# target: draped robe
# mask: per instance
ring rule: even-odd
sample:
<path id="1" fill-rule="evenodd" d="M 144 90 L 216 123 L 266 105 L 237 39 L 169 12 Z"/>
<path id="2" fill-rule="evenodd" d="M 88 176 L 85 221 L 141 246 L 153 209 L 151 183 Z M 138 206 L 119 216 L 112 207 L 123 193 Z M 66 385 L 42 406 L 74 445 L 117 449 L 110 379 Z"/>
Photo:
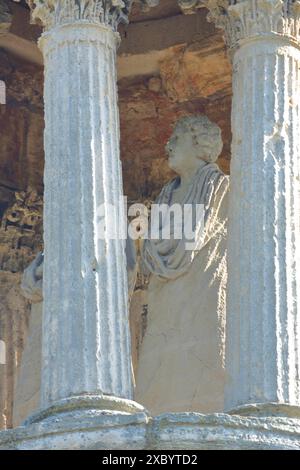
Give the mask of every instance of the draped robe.
<path id="1" fill-rule="evenodd" d="M 204 231 L 197 233 L 194 250 L 186 250 L 186 239 L 176 240 L 171 236 L 170 240 L 145 240 L 143 247 L 142 260 L 144 267 L 151 273 L 148 290 L 148 306 L 147 327 L 141 346 L 136 378 L 135 400 L 142 404 L 154 415 L 165 412 L 196 411 L 206 413 L 221 411 L 223 407 L 224 384 L 225 380 L 224 358 L 226 309 L 226 239 L 229 178 L 222 173 L 216 164 L 208 163 L 196 172 L 185 195 L 182 199 L 182 204 L 204 204 Z M 172 197 L 179 184 L 179 177 L 166 185 L 158 197 L 156 204 L 172 204 Z M 159 227 L 161 233 L 163 226 L 163 220 Z"/>

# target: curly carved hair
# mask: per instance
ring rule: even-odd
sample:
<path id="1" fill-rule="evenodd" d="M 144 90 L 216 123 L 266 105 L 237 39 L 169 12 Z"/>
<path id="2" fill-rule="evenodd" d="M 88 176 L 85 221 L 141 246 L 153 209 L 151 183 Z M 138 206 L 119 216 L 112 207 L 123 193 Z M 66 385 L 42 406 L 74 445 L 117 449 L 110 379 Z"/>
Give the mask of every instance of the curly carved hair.
<path id="1" fill-rule="evenodd" d="M 215 162 L 222 151 L 223 143 L 221 135 L 221 131 L 220 127 L 216 124 L 210 121 L 207 116 L 199 114 L 197 115 L 186 116 L 179 119 L 176 124 L 174 130 L 176 132 L 188 132 L 192 134 L 193 141 L 195 146 L 201 147 L 201 141 L 203 140 L 203 136 L 207 136 L 209 138 L 208 142 L 210 145 L 210 150 L 207 156 L 206 161 L 211 162 Z"/>

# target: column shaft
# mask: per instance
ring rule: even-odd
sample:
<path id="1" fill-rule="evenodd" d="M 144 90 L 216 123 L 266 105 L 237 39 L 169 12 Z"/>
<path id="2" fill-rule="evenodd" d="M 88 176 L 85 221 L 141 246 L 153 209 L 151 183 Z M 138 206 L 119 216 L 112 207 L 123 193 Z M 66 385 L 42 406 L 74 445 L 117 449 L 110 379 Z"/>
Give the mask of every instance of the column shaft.
<path id="1" fill-rule="evenodd" d="M 125 250 L 124 240 L 110 239 L 108 231 L 119 224 L 125 224 L 124 209 L 119 204 L 122 194 L 122 179 L 119 155 L 119 123 L 117 102 L 115 58 L 118 35 L 109 27 L 82 21 L 57 27 L 44 34 L 40 41 L 45 61 L 45 176 L 44 240 L 45 244 L 44 280 L 42 395 L 42 408 L 65 397 L 88 393 L 112 395 L 125 398 L 132 398 L 130 343 L 127 306 L 127 284 Z M 110 213 L 109 203 L 118 208 L 115 214 Z M 105 227 L 105 237 L 101 237 L 100 224 Z"/>

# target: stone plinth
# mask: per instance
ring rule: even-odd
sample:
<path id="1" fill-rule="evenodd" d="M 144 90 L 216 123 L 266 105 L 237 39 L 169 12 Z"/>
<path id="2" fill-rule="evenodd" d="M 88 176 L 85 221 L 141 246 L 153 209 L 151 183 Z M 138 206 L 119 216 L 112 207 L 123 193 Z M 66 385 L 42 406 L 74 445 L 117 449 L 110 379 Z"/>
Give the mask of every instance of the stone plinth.
<path id="1" fill-rule="evenodd" d="M 73 397 L 78 409 L 91 407 L 91 412 L 104 400 L 104 408 L 120 406 L 121 414 L 127 399 L 132 399 L 132 376 L 128 314 L 127 281 L 125 248 L 126 224 L 124 209 L 121 166 L 119 156 L 119 121 L 116 82 L 116 51 L 120 38 L 116 30 L 119 22 L 125 19 L 131 2 L 113 2 L 109 0 L 95 0 L 84 3 L 59 0 L 53 2 L 37 0 L 31 16 L 44 24 L 44 31 L 38 43 L 43 53 L 45 69 L 44 94 L 45 108 L 44 241 L 43 288 L 43 330 L 42 353 L 41 404 L 42 415 L 64 409 L 67 399 Z M 132 404 L 130 414 L 141 408 Z M 108 401 L 105 396 L 117 397 Z"/>

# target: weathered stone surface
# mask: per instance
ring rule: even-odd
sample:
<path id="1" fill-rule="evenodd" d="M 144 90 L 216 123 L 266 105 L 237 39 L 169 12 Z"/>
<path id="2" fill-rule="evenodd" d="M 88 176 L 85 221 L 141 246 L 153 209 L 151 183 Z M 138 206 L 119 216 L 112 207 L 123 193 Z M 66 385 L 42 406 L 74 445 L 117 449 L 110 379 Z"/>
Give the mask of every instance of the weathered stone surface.
<path id="1" fill-rule="evenodd" d="M 129 11 L 131 7 L 132 0 L 86 0 L 82 5 L 74 0 L 70 0 L 67 2 L 63 0 L 56 0 L 56 9 L 60 14 L 56 14 L 51 0 L 28 0 L 31 10 L 31 15 L 32 21 L 43 26 L 44 31 L 48 31 L 57 26 L 78 22 L 82 20 L 91 24 L 99 24 L 110 27 L 116 32 L 119 24 L 128 22 Z"/>
<path id="2" fill-rule="evenodd" d="M 208 99 L 204 99 L 185 90 L 181 95 L 182 103 L 169 100 L 159 75 L 139 80 L 137 84 L 126 86 L 121 85 L 119 92 L 121 123 L 121 152 L 125 192 L 132 201 L 154 198 L 162 186 L 173 174 L 168 168 L 164 147 L 173 125 L 179 116 L 196 112 L 204 112 L 221 126 L 225 143 L 224 150 L 219 163 L 223 170 L 228 172 L 230 151 L 230 95 L 223 98 L 216 95 Z M 0 107 L 2 131 L 0 138 L 2 149 L 0 162 L 2 183 L 16 189 L 25 189 L 30 185 L 43 192 L 43 136 L 42 71 L 37 67 L 27 65 L 11 57 L 2 54 L 1 67 L 1 78 L 7 83 L 7 105 Z M 5 232 L 1 230 L 3 269 L 16 271 L 23 270 L 41 247 L 41 239 L 32 235 L 28 238 L 28 231 L 21 237 L 19 229 L 10 224 Z M 131 319 L 133 362 L 136 369 L 139 347 L 145 326 L 147 314 L 147 303 L 144 291 L 140 292 L 139 287 L 132 300 Z M 2 212 L 14 203 L 14 191 L 2 189 L 1 206 Z M 35 406 L 34 401 L 28 400 L 28 411 Z M 23 248 L 15 250 L 20 239 Z M 26 413 L 25 407 L 20 413 L 20 420 Z"/>
<path id="3" fill-rule="evenodd" d="M 94 397 L 90 397 L 89 407 L 76 410 L 76 406 L 71 397 L 68 401 L 69 409 L 65 412 L 59 413 L 55 415 L 45 416 L 42 421 L 17 428 L 0 434 L 0 449 L 33 449 L 50 449 L 54 450 L 67 449 L 71 450 L 82 449 L 90 450 L 125 449 L 143 449 L 146 440 L 147 424 L 149 419 L 142 407 L 138 407 L 133 415 L 128 410 L 131 404 L 128 400 L 124 403 L 108 396 L 108 409 L 97 408 L 97 403 L 93 403 Z M 123 404 L 125 409 L 121 413 L 115 410 L 121 409 Z"/>
<path id="4" fill-rule="evenodd" d="M 174 49 L 174 56 L 161 63 L 160 68 L 161 75 L 166 92 L 171 101 L 180 102 L 196 99 L 194 97 L 200 97 L 205 98 L 217 93 L 228 94 L 231 90 L 231 68 L 226 53 L 225 47 L 221 35 L 208 38 L 201 41 L 201 47 L 197 44 L 192 44 L 188 46 L 179 46 Z"/>
<path id="5" fill-rule="evenodd" d="M 172 93 L 170 75 L 164 86 L 159 66 L 155 76 L 148 74 L 146 78 L 134 77 L 133 83 L 125 86 L 121 83 L 119 94 L 121 106 L 121 154 L 123 169 L 125 192 L 132 201 L 154 198 L 162 186 L 174 174 L 168 169 L 164 147 L 173 125 L 179 116 L 197 112 L 204 112 L 221 126 L 225 143 L 224 150 L 218 164 L 228 173 L 230 136 L 230 94 L 224 96 L 218 87 L 218 81 L 209 89 L 210 97 L 203 98 L 200 88 L 175 86 L 178 93 L 173 101 L 169 100 Z M 43 132 L 44 128 L 42 91 L 43 85 L 43 73 L 42 69 L 1 53 L 0 79 L 5 80 L 7 91 L 7 106 L 0 106 L 0 116 L 1 134 L 0 138 L 1 152 L 0 161 L 1 185 L 1 214 L 15 202 L 14 190 L 25 190 L 30 186 L 37 189 L 40 195 L 43 191 Z M 0 230 L 2 269 L 19 272 L 27 265 L 41 247 L 41 237 L 25 230 L 21 237 L 20 227 L 8 225 L 5 231 Z M 145 326 L 147 313 L 147 304 L 144 293 L 138 289 L 133 298 L 132 323 L 131 322 L 134 356 L 134 365 L 136 365 L 139 346 Z M 29 12 L 16 3 L 10 32 L 29 41 L 36 41 L 42 28 L 28 24 Z M 145 14 L 137 4 L 133 6 L 131 20 L 140 22 L 180 14 L 180 9 L 177 3 L 172 0 L 165 0 Z M 187 51 L 187 61 L 195 61 L 195 71 L 198 63 L 196 49 L 202 46 L 200 42 Z M 183 49 L 176 48 L 170 53 L 174 61 L 178 61 Z M 213 31 L 212 25 L 207 25 L 200 33 Z M 11 45 L 12 38 L 8 36 L 8 41 Z M 144 66 L 147 68 L 147 57 Z"/>
<path id="6" fill-rule="evenodd" d="M 292 37 L 299 42 L 299 1 L 243 1 L 231 2 L 211 0 L 209 4 L 226 30 L 229 45 L 235 50 L 241 39 L 261 40 L 256 34 L 264 33 L 264 47 L 256 42 L 256 48 L 244 43 L 245 50 L 234 58 L 235 74 L 234 93 L 241 101 L 234 101 L 234 143 L 233 180 L 237 182 L 233 199 L 233 222 L 231 246 L 232 253 L 242 253 L 241 259 L 233 273 L 232 305 L 233 319 L 231 329 L 233 333 L 232 387 L 229 404 L 234 405 L 249 400 L 274 398 L 299 405 L 299 360 L 297 312 L 299 246 L 294 234 L 299 231 L 299 221 L 296 217 L 299 207 L 298 143 L 299 127 L 298 88 L 293 88 L 298 79 L 299 54 L 286 44 Z M 217 415 L 204 417 L 200 415 L 167 415 L 150 421 L 143 413 L 138 417 L 117 414 L 105 415 L 96 407 L 77 413 L 71 408 L 59 417 L 44 416 L 44 421 L 1 436 L 2 447 L 29 448 L 93 448 L 108 447 L 193 448 L 299 448 L 299 407 L 277 407 L 265 417 Z M 152 183 L 152 177 L 165 178 L 157 170 L 163 162 L 163 152 L 155 159 L 150 150 L 155 137 L 161 145 L 172 124 L 181 114 L 209 109 L 213 113 L 213 107 L 220 102 L 226 107 L 218 79 L 212 85 L 206 80 L 198 90 L 197 70 L 190 69 L 193 82 L 189 88 L 183 85 L 184 69 L 176 60 L 160 71 L 163 87 L 150 87 L 143 83 L 137 86 L 157 95 L 165 95 L 166 109 L 150 106 L 149 111 L 136 103 L 132 107 L 130 125 L 137 124 L 137 133 L 141 134 L 139 145 L 151 144 L 135 167 L 130 167 L 129 162 L 135 155 L 135 151 L 126 150 L 128 178 L 136 169 L 139 176 L 146 172 L 152 176 L 144 179 L 145 186 L 141 192 L 136 179 L 128 185 L 132 194 L 144 198 L 158 190 Z M 168 131 L 162 126 L 157 134 L 153 131 L 154 121 L 165 113 Z M 197 8 L 198 2 L 192 0 L 183 0 L 179 3 Z M 12 102 L 19 102 L 19 90 L 16 86 Z M 237 413 L 257 413 L 250 407 L 243 411 L 239 407 Z M 270 86 L 276 82 L 276 100 Z M 168 66 L 174 75 L 174 84 L 168 74 Z M 288 80 L 279 72 L 286 67 Z M 180 7 L 173 1 L 170 12 Z M 220 120 L 224 119 L 224 110 L 218 111 Z M 283 33 L 288 34 L 283 42 L 279 38 Z M 272 48 L 266 37 L 272 35 Z M 5 204 L 10 202 L 10 195 L 6 194 Z M 15 180 L 24 177 L 21 170 Z M 268 80 L 260 80 L 263 72 Z M 243 281 L 251 278 L 251 282 L 246 285 Z M 16 148 L 22 146 L 20 137 Z M 128 131 L 127 140 L 133 135 Z M 185 69 L 190 66 L 183 61 Z M 153 166 L 147 163 L 152 158 Z M 267 230 L 260 232 L 263 225 Z M 264 408 L 260 412 L 267 414 Z"/>
<path id="7" fill-rule="evenodd" d="M 17 372 L 14 389 L 13 423 L 13 427 L 20 426 L 27 417 L 38 409 L 40 405 L 41 354 L 42 340 L 42 303 L 40 302 L 35 304 L 31 304 L 31 309 L 28 330 L 28 334 L 22 356 L 22 360 Z"/>
<path id="8" fill-rule="evenodd" d="M 30 190 L 27 192 L 16 192 L 11 203 L 5 209 L 1 215 L 0 238 L 0 269 L 4 271 L 13 272 L 22 272 L 35 255 L 41 248 L 43 244 L 42 237 L 42 198 L 37 195 L 36 191 Z"/>
<path id="9" fill-rule="evenodd" d="M 135 0 L 132 5 L 130 16 L 130 21 L 141 21 L 145 19 L 154 19 L 162 17 L 166 17 L 175 15 L 180 14 L 181 11 L 177 1 L 171 0 Z"/>
<path id="10" fill-rule="evenodd" d="M 107 0 L 86 1 L 84 10 L 75 1 L 65 2 L 58 0 L 60 15 L 53 10 L 51 2 L 35 0 L 31 17 L 41 20 L 46 33 L 42 35 L 39 45 L 43 53 L 45 66 L 44 98 L 45 102 L 45 171 L 43 314 L 43 329 L 41 407 L 46 409 L 71 396 L 77 396 L 77 409 L 92 395 L 101 404 L 103 395 L 111 396 L 114 403 L 120 401 L 121 411 L 126 400 L 131 398 L 133 394 L 128 315 L 128 294 L 124 232 L 126 225 L 123 202 L 122 172 L 119 157 L 119 124 L 117 102 L 116 50 L 119 38 L 115 30 L 119 22 L 126 18 L 129 0 L 118 2 Z M 59 190 L 64 181 L 64 191 Z"/>
<path id="11" fill-rule="evenodd" d="M 20 367 L 17 372 L 14 389 L 13 410 L 13 427 L 20 426 L 30 415 L 38 410 L 40 405 L 41 383 L 42 329 L 42 302 L 39 300 L 42 299 L 41 286 L 41 282 L 30 279 L 30 285 L 25 285 L 28 280 L 24 272 L 21 284 L 21 290 L 25 297 L 31 299 L 31 311 L 27 337 Z M 141 343 L 145 332 L 147 319 L 147 292 L 148 276 L 144 276 L 141 272 L 138 272 L 134 293 L 131 300 L 130 309 L 130 318 L 132 362 L 134 372 L 136 371 Z M 26 270 L 36 270 L 37 265 L 33 263 Z M 36 282 L 36 288 L 31 284 Z M 35 273 L 30 272 L 29 277 Z M 38 257 L 35 261 L 39 262 Z M 23 291 L 26 286 L 26 292 Z"/>
<path id="12" fill-rule="evenodd" d="M 299 111 L 300 95 L 299 91 L 300 37 L 300 1 L 277 0 L 251 2 L 240 0 L 234 3 L 211 0 L 208 4 L 211 10 L 211 15 L 217 25 L 223 27 L 232 58 L 234 71 L 233 80 L 231 192 L 228 233 L 228 301 L 226 361 L 229 378 L 226 389 L 225 408 L 241 413 L 242 407 L 252 403 L 260 403 L 267 407 L 269 403 L 294 405 L 296 414 L 300 406 L 299 295 L 300 291 L 299 198 L 300 191 L 299 170 L 300 151 L 299 142 Z"/>
<path id="13" fill-rule="evenodd" d="M 259 37 L 266 36 L 277 38 L 281 37 L 292 38 L 299 44 L 300 36 L 299 0 L 271 0 L 267 2 L 263 0 L 259 0 L 254 3 L 247 0 L 239 0 L 232 2 L 229 0 L 205 0 L 206 6 L 209 10 L 208 20 L 214 22 L 217 27 L 222 29 L 224 33 L 225 39 L 231 55 L 235 52 L 244 41 L 252 40 Z"/>
<path id="14" fill-rule="evenodd" d="M 165 13 L 167 12 L 178 13 L 181 11 L 187 15 L 191 15 L 198 11 L 199 8 L 203 8 L 203 0 L 133 0 L 133 12 L 132 16 L 134 17 L 135 13 L 140 15 L 140 10 L 146 12 L 150 11 L 154 15 Z"/>
<path id="15" fill-rule="evenodd" d="M 131 300 L 130 309 L 130 318 L 131 344 L 132 366 L 133 364 L 134 377 L 136 377 L 137 368 L 141 345 L 146 329 L 147 324 L 148 304 L 148 299 L 147 290 L 145 284 L 143 285 L 137 285 L 134 292 Z"/>
<path id="16" fill-rule="evenodd" d="M 42 202 L 35 192 L 18 192 L 14 196 L 10 190 L 1 192 L 4 202 L 2 208 L 0 232 L 0 331 L 0 339 L 6 343 L 7 359 L 6 365 L 0 365 L 0 380 L 1 384 L 0 391 L 0 427 L 12 427 L 13 393 L 17 370 L 19 366 L 27 330 L 30 309 L 30 305 L 24 298 L 20 290 L 20 274 L 41 247 L 42 241 Z"/>
<path id="17" fill-rule="evenodd" d="M 270 415 L 266 417 L 229 415 L 223 413 L 208 415 L 197 413 L 172 413 L 160 415 L 154 418 L 149 417 L 142 411 L 134 415 L 122 414 L 115 412 L 108 413 L 95 409 L 87 415 L 84 409 L 77 413 L 72 408 L 69 412 L 53 417 L 47 417 L 41 422 L 0 433 L 0 449 L 9 449 L 30 450 L 41 449 L 50 450 L 74 449 L 97 450 L 132 449 L 207 450 L 264 450 L 300 450 L 300 418 L 292 418 L 288 416 L 287 410 L 282 410 L 287 416 L 274 417 Z"/>
<path id="18" fill-rule="evenodd" d="M 141 54 L 153 51 L 161 51 L 180 44 L 189 44 L 195 42 L 199 42 L 215 34 L 216 30 L 213 24 L 206 21 L 207 10 L 204 9 L 196 15 L 186 15 L 176 14 L 168 16 L 163 15 L 162 17 L 145 21 L 130 21 L 129 25 L 124 26 L 120 26 L 119 30 L 121 37 L 121 44 L 118 50 L 118 55 L 128 54 L 133 55 Z"/>
<path id="19" fill-rule="evenodd" d="M 0 125 L 2 130 L 0 138 L 1 150 L 1 159 L 0 163 L 1 179 L 1 183 L 6 186 L 13 189 L 24 189 L 28 186 L 29 180 L 34 181 L 34 177 L 32 177 L 30 170 L 35 174 L 39 174 L 39 169 L 34 167 L 29 160 L 27 148 L 28 138 L 28 126 L 31 115 L 30 111 L 22 106 L 17 108 L 8 108 L 4 113 L 4 109 L 0 109 Z M 38 151 L 40 137 L 37 138 L 36 145 L 37 154 L 41 153 Z M 41 187 L 41 173 L 36 181 Z"/>
<path id="20" fill-rule="evenodd" d="M 136 378 L 136 400 L 144 405 L 153 416 L 163 412 L 180 411 L 214 412 L 223 410 L 225 373 L 224 368 L 225 351 L 226 295 L 226 236 L 229 180 L 214 163 L 222 150 L 221 129 L 204 116 L 181 117 L 167 143 L 168 163 L 177 173 L 177 178 L 165 186 L 156 200 L 156 204 L 188 204 L 193 205 L 204 204 L 205 210 L 203 231 L 196 235 L 194 248 L 187 249 L 185 236 L 179 240 L 174 233 L 174 229 L 170 229 L 170 240 L 164 239 L 163 231 L 168 219 L 160 227 L 159 237 L 144 240 L 142 254 L 142 264 L 150 273 L 148 292 L 148 305 L 147 326 L 139 357 Z M 214 218 L 208 215 L 209 210 L 214 213 Z"/>
<path id="21" fill-rule="evenodd" d="M 183 413 L 173 414 L 169 413 L 155 417 L 151 424 L 151 431 L 148 435 L 149 439 L 147 449 L 177 449 L 222 450 L 287 449 L 300 450 L 300 419 L 265 417 L 259 418 L 250 416 L 244 417 L 220 413 L 209 415 L 204 415 L 196 413 Z"/>
<path id="22" fill-rule="evenodd" d="M 1 147 L 0 170 L 0 184 L 12 189 L 26 189 L 31 186 L 41 191 L 43 186 L 43 130 L 44 126 L 42 90 L 43 84 L 43 71 L 35 66 L 24 65 L 19 61 L 14 60 L 1 52 L 1 59 L 0 79 L 6 83 L 6 105 L 0 105 L 0 125 L 1 129 L 0 142 Z"/>
<path id="23" fill-rule="evenodd" d="M 182 103 L 172 103 L 162 88 L 155 92 L 149 89 L 150 80 L 139 84 L 120 88 L 119 98 L 121 126 L 121 154 L 123 167 L 124 185 L 124 191 L 130 200 L 134 201 L 148 199 L 154 199 L 160 189 L 174 174 L 168 167 L 165 145 L 171 133 L 173 125 L 180 116 L 197 113 L 204 113 L 221 127 L 224 144 L 223 150 L 219 158 L 218 163 L 223 171 L 229 173 L 230 147 L 231 132 L 230 127 L 231 96 L 229 95 L 220 98 L 216 95 L 207 99 L 196 96 L 189 100 L 186 95 Z"/>

